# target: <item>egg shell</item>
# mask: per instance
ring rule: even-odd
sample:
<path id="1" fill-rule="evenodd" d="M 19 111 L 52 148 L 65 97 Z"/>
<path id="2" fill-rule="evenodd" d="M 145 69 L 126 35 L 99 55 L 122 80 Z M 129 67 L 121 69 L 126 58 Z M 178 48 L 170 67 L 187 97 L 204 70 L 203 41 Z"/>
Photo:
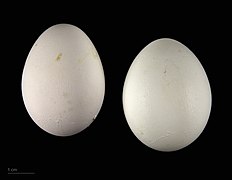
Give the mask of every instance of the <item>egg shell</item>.
<path id="1" fill-rule="evenodd" d="M 161 151 L 174 151 L 185 147 L 192 143 L 201 133 L 205 127 L 209 117 L 211 106 L 211 92 L 209 82 L 206 74 L 202 66 L 196 56 L 184 45 L 174 39 L 163 38 L 152 42 L 148 45 L 137 55 L 130 68 L 126 77 L 123 90 L 123 105 L 125 116 L 131 130 L 140 141 L 149 147 Z"/>
<path id="2" fill-rule="evenodd" d="M 88 37 L 82 30 L 75 26 L 68 24 L 58 24 L 49 28 L 44 32 L 40 36 L 36 41 L 31 49 L 26 61 L 23 72 L 22 81 L 22 93 L 25 106 L 31 117 L 37 125 L 48 133 L 59 136 L 69 136 L 77 133 L 83 130 L 91 124 L 99 112 L 103 102 L 105 87 L 105 81 L 103 69 L 98 53 L 90 39 Z"/>

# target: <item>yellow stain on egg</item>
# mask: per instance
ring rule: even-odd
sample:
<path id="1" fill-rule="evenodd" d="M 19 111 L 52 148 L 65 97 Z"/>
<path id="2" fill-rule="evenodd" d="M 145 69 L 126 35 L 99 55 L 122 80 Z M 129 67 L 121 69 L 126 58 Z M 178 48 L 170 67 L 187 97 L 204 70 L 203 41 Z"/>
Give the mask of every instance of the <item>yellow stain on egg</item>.
<path id="1" fill-rule="evenodd" d="M 59 53 L 56 58 L 56 61 L 60 61 L 62 56 L 62 53 Z"/>

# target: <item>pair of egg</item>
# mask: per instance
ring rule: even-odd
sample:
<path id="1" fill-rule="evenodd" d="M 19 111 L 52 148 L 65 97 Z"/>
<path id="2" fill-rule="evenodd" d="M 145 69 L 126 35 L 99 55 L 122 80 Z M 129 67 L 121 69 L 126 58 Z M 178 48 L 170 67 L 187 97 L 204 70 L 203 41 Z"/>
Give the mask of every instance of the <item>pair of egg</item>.
<path id="1" fill-rule="evenodd" d="M 123 107 L 126 118 L 130 128 L 136 137 L 144 144 L 154 149 L 162 151 L 174 151 L 182 148 L 193 142 L 201 133 L 206 125 L 209 117 L 211 106 L 211 91 L 207 76 L 202 66 L 196 56 L 185 46 L 177 41 L 165 38 L 154 41 L 145 47 L 137 56 L 133 62 L 127 74 L 123 89 Z M 35 123 L 42 129 L 51 134 L 59 136 L 69 136 L 77 133 L 88 127 L 96 117 L 100 110 L 103 103 L 105 88 L 105 80 L 104 73 L 100 58 L 92 42 L 84 32 L 75 26 L 67 24 L 58 24 L 47 29 L 36 41 L 30 51 L 25 64 L 22 77 L 22 92 L 24 103 L 29 114 Z"/>

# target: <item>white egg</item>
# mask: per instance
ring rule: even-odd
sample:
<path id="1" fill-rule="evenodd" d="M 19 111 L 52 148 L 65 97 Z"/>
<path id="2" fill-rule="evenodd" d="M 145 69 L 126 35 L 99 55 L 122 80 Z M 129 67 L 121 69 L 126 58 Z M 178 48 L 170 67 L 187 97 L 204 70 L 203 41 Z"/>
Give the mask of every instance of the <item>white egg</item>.
<path id="1" fill-rule="evenodd" d="M 174 40 L 165 38 L 154 41 L 145 47 L 138 55 L 133 62 L 129 70 L 124 84 L 123 95 L 123 106 L 125 115 L 130 128 L 137 138 L 146 145 L 154 149 L 161 151 L 174 151 L 185 147 L 192 143 L 201 133 L 207 124 L 211 108 L 211 91 L 207 76 L 202 66 L 196 56 L 185 46 Z"/>
<path id="2" fill-rule="evenodd" d="M 28 56 L 24 67 L 22 79 L 22 92 L 24 103 L 29 114 L 36 124 L 45 131 L 54 135 L 61 136 L 69 136 L 77 133 L 83 130 L 91 124 L 99 112 L 103 102 L 105 87 L 105 81 L 103 69 L 101 61 L 95 48 L 88 36 L 81 30 L 73 25 L 65 24 L 59 24 L 51 27 L 41 34 L 34 44 Z"/>

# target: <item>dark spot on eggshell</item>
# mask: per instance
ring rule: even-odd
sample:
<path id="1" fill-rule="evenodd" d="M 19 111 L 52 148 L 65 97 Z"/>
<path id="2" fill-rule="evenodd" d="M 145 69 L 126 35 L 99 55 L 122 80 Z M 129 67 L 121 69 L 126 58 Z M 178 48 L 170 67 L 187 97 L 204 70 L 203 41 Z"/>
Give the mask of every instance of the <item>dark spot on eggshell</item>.
<path id="1" fill-rule="evenodd" d="M 93 122 L 95 120 L 97 115 L 95 115 L 92 120 Z"/>

